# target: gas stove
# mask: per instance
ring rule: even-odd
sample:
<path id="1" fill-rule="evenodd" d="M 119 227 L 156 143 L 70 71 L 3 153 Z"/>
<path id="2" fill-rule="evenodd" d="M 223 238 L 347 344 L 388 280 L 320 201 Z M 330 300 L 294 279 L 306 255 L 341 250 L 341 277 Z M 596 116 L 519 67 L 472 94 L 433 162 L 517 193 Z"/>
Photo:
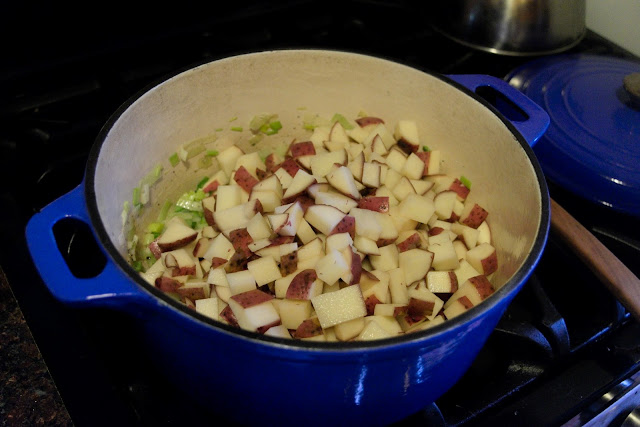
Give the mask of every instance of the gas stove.
<path id="1" fill-rule="evenodd" d="M 458 45 L 430 29 L 426 7 L 400 1 L 354 1 L 319 4 L 301 1 L 221 6 L 218 10 L 179 12 L 171 19 L 145 15 L 144 23 L 125 18 L 129 26 L 115 32 L 108 25 L 121 22 L 116 14 L 47 40 L 47 31 L 60 26 L 45 17 L 33 24 L 47 24 L 29 37 L 27 50 L 16 49 L 0 79 L 4 102 L 0 109 L 0 176 L 5 185 L 0 188 L 0 237 L 9 244 L 0 245 L 0 264 L 71 418 L 76 425 L 208 425 L 222 416 L 199 406 L 173 389 L 146 359 L 134 323 L 126 314 L 105 310 L 82 311 L 63 306 L 49 294 L 33 266 L 25 245 L 24 228 L 31 215 L 81 182 L 89 149 L 102 126 L 121 103 L 166 74 L 202 62 L 242 52 L 293 47 L 310 47 L 346 50 L 386 57 L 430 71 L 447 74 L 488 74 L 502 78 L 532 58 L 497 56 Z M 640 327 L 561 240 L 552 234 L 538 268 L 507 311 L 469 371 L 448 393 L 421 411 L 397 424 L 402 426 L 521 425 L 620 425 L 637 405 L 640 363 Z M 551 195 L 617 255 L 636 275 L 640 275 L 640 222 L 636 219 L 584 200 L 549 182 Z M 68 222 L 55 230 L 60 248 L 76 275 L 90 274 L 105 261 L 84 226 Z M 632 54 L 589 31 L 582 42 L 569 51 L 637 60 Z"/>

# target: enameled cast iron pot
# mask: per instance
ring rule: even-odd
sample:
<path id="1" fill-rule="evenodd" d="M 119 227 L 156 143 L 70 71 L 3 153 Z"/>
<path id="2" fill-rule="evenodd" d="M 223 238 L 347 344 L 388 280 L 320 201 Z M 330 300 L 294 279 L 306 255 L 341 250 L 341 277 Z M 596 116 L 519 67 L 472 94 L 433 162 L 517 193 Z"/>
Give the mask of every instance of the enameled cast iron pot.
<path id="1" fill-rule="evenodd" d="M 306 425 L 385 425 L 414 413 L 444 394 L 467 370 L 505 310 L 535 268 L 545 245 L 549 228 L 549 198 L 544 176 L 530 147 L 548 127 L 548 115 L 535 104 L 500 79 L 479 75 L 441 76 L 383 59 L 338 51 L 284 50 L 239 55 L 208 63 L 176 74 L 131 99 L 115 113 L 100 133 L 90 157 L 82 184 L 46 207 L 29 221 L 26 232 L 29 248 L 40 273 L 53 295 L 63 303 L 80 307 L 109 307 L 133 314 L 149 349 L 149 359 L 157 364 L 177 387 L 228 418 L 244 423 L 271 423 Z M 325 343 L 282 340 L 235 329 L 206 318 L 170 298 L 146 282 L 126 263 L 121 220 L 122 205 L 141 178 L 159 162 L 168 170 L 154 196 L 159 199 L 191 189 L 203 174 L 169 167 L 166 160 L 179 144 L 210 134 L 236 116 L 239 124 L 262 112 L 276 112 L 285 128 L 276 136 L 280 141 L 300 135 L 304 113 L 317 113 L 328 118 L 337 112 L 353 119 L 362 109 L 393 124 L 399 119 L 416 119 L 423 143 L 442 152 L 444 170 L 456 176 L 463 174 L 473 182 L 471 195 L 489 211 L 494 243 L 499 251 L 500 269 L 492 280 L 499 290 L 481 305 L 430 330 L 396 338 L 371 342 Z M 74 278 L 57 248 L 52 226 L 68 216 L 89 224 L 108 260 L 105 269 L 94 278 Z M 524 121 L 509 121 L 474 91 L 482 86 L 503 94 L 525 113 Z"/>

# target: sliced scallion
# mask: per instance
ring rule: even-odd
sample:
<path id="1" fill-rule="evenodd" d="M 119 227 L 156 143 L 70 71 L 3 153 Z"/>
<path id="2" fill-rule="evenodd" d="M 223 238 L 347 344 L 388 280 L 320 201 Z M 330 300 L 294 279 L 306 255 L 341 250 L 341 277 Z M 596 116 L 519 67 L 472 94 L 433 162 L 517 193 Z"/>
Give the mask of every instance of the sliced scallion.
<path id="1" fill-rule="evenodd" d="M 243 127 L 237 126 L 233 126 L 235 127 L 231 127 L 230 130 L 236 132 L 241 132 L 243 131 Z"/>
<path id="2" fill-rule="evenodd" d="M 201 188 L 208 182 L 209 178 L 210 177 L 205 176 L 199 181 L 196 187 L 196 188 L 200 189 Z"/>
<path id="3" fill-rule="evenodd" d="M 165 201 L 165 202 L 160 211 L 157 218 L 158 222 L 162 222 L 166 219 L 170 209 L 172 207 L 172 203 L 169 201 Z"/>
<path id="4" fill-rule="evenodd" d="M 430 151 L 429 147 L 425 145 L 422 147 L 422 148 L 424 152 L 426 152 Z"/>
<path id="5" fill-rule="evenodd" d="M 331 120 L 331 123 L 339 122 L 345 130 L 353 129 L 354 126 L 341 114 L 337 113 L 335 113 Z"/>
<path id="6" fill-rule="evenodd" d="M 133 190 L 132 199 L 132 203 L 134 206 L 139 205 L 140 205 L 140 200 L 141 190 L 139 187 L 135 187 Z"/>
<path id="7" fill-rule="evenodd" d="M 467 178 L 463 176 L 461 176 L 460 179 L 461 183 L 470 190 L 471 188 L 471 181 Z"/>

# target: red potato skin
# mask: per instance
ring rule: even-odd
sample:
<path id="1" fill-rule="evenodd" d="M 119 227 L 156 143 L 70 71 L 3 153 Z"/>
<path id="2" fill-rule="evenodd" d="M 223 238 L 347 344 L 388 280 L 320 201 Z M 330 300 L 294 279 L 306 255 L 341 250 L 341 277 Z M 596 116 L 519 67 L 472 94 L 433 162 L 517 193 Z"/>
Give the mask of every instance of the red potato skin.
<path id="1" fill-rule="evenodd" d="M 282 324 L 280 320 L 277 320 L 270 324 L 259 327 L 256 331 L 260 334 L 264 334 L 266 331 L 272 327 L 277 326 Z"/>
<path id="2" fill-rule="evenodd" d="M 280 166 L 280 163 L 273 152 L 265 158 L 265 166 L 267 170 L 268 171 L 272 173 L 276 171 Z"/>
<path id="3" fill-rule="evenodd" d="M 180 276 L 195 275 L 196 273 L 196 267 L 194 264 L 193 266 L 183 267 L 175 267 L 172 269 L 170 271 L 172 277 Z"/>
<path id="4" fill-rule="evenodd" d="M 242 249 L 238 249 L 231 257 L 225 267 L 225 271 L 228 273 L 236 272 L 246 270 L 248 262 L 252 259 L 252 254 L 249 250 L 245 251 Z"/>
<path id="5" fill-rule="evenodd" d="M 217 226 L 215 222 L 214 216 L 214 212 L 209 209 L 203 207 L 203 212 L 204 218 L 206 222 L 208 225 L 214 227 L 217 231 Z"/>
<path id="6" fill-rule="evenodd" d="M 323 334 L 323 331 L 317 318 L 313 318 L 304 320 L 292 334 L 293 337 L 298 339 L 305 338 L 309 338 Z"/>
<path id="7" fill-rule="evenodd" d="M 240 166 L 236 171 L 234 175 L 234 179 L 239 186 L 248 193 L 250 193 L 252 188 L 259 182 L 244 166 Z"/>
<path id="8" fill-rule="evenodd" d="M 393 316 L 396 317 L 402 315 L 406 315 L 408 312 L 408 305 L 406 306 L 400 306 L 395 308 Z"/>
<path id="9" fill-rule="evenodd" d="M 194 247 L 193 252 L 192 251 L 193 256 L 198 258 L 202 258 L 202 256 L 206 251 L 211 241 L 210 239 L 203 237 L 199 239 Z"/>
<path id="10" fill-rule="evenodd" d="M 313 269 L 306 269 L 297 274 L 293 279 L 290 284 L 287 290 L 286 295 L 287 299 L 301 300 L 305 300 L 309 299 L 309 289 L 317 279 L 317 272 Z"/>
<path id="11" fill-rule="evenodd" d="M 176 288 L 176 292 L 184 298 L 189 299 L 192 301 L 205 298 L 204 288 L 187 288 L 181 287 L 177 289 Z"/>
<path id="12" fill-rule="evenodd" d="M 467 310 L 473 307 L 474 306 L 472 302 L 469 300 L 467 296 L 463 296 L 458 299 L 458 300 Z"/>
<path id="13" fill-rule="evenodd" d="M 361 275 L 361 279 L 364 283 L 365 280 L 367 281 L 374 282 L 379 282 L 379 279 L 372 273 L 366 270 L 362 270 Z M 363 279 L 363 277 L 366 278 L 366 279 Z"/>
<path id="14" fill-rule="evenodd" d="M 256 176 L 257 176 L 259 181 L 260 181 L 269 176 L 270 174 L 269 172 L 259 168 L 256 168 Z"/>
<path id="15" fill-rule="evenodd" d="M 408 315 L 413 318 L 430 316 L 433 312 L 435 305 L 434 301 L 426 301 L 414 298 L 411 298 L 409 302 L 408 309 Z"/>
<path id="16" fill-rule="evenodd" d="M 444 228 L 440 227 L 434 227 L 430 229 L 429 228 L 428 234 L 427 232 L 428 236 L 435 236 L 441 234 L 444 230 Z"/>
<path id="17" fill-rule="evenodd" d="M 266 247 L 280 246 L 278 245 L 293 243 L 296 237 L 292 236 L 276 236 L 271 240 L 271 244 Z"/>
<path id="18" fill-rule="evenodd" d="M 488 212 L 478 204 L 474 204 L 472 209 L 466 218 L 460 218 L 461 223 L 470 227 L 477 229 L 480 224 L 488 217 Z"/>
<path id="19" fill-rule="evenodd" d="M 156 259 L 160 259 L 161 257 L 162 251 L 159 246 L 157 242 L 157 238 L 148 245 L 149 249 L 153 255 Z"/>
<path id="20" fill-rule="evenodd" d="M 190 299 L 185 297 L 184 300 L 185 305 L 189 308 L 195 310 L 196 308 L 195 303 Z"/>
<path id="21" fill-rule="evenodd" d="M 311 141 L 305 141 L 303 142 L 293 143 L 290 145 L 289 152 L 294 159 L 301 156 L 310 155 L 315 155 L 316 153 L 315 147 Z"/>
<path id="22" fill-rule="evenodd" d="M 280 269 L 282 276 L 286 276 L 295 272 L 297 269 L 298 260 L 297 251 L 294 251 L 286 255 L 281 256 Z"/>
<path id="23" fill-rule="evenodd" d="M 362 258 L 356 253 L 351 248 L 351 272 L 352 276 L 351 280 L 349 284 L 351 285 L 355 284 L 359 284 L 361 280 L 362 270 Z"/>
<path id="24" fill-rule="evenodd" d="M 158 240 L 156 243 L 162 252 L 172 251 L 173 250 L 178 249 L 187 245 L 192 242 L 197 238 L 198 234 L 194 230 L 193 234 L 180 240 L 168 243 L 162 243 Z"/>
<path id="25" fill-rule="evenodd" d="M 212 182 L 203 187 L 203 191 L 206 192 L 211 193 L 216 191 L 219 185 L 219 182 L 216 180 Z"/>
<path id="26" fill-rule="evenodd" d="M 213 269 L 225 264 L 226 263 L 229 261 L 225 259 L 217 257 L 213 257 L 211 260 L 211 269 Z"/>
<path id="27" fill-rule="evenodd" d="M 224 319 L 228 324 L 232 326 L 239 327 L 238 321 L 237 320 L 232 310 L 229 306 L 226 306 L 220 313 L 220 317 Z"/>
<path id="28" fill-rule="evenodd" d="M 349 215 L 345 215 L 341 220 L 334 228 L 330 233 L 330 235 L 342 233 L 349 233 L 352 239 L 355 237 L 355 217 Z"/>
<path id="29" fill-rule="evenodd" d="M 306 195 L 301 195 L 297 196 L 292 200 L 285 203 L 284 204 L 288 203 L 292 203 L 299 202 L 301 207 L 303 211 L 305 214 L 308 208 L 308 207 L 314 205 L 315 203 L 314 199 L 313 199 Z"/>
<path id="30" fill-rule="evenodd" d="M 184 285 L 180 282 L 170 277 L 165 276 L 161 276 L 156 279 L 154 285 L 159 289 L 164 292 L 176 292 L 177 289 Z"/>
<path id="31" fill-rule="evenodd" d="M 358 200 L 357 208 L 366 209 L 378 212 L 385 213 L 389 211 L 389 196 L 367 196 Z"/>
<path id="32" fill-rule="evenodd" d="M 365 299 L 365 304 L 367 312 L 367 315 L 370 316 L 374 314 L 375 306 L 381 302 L 379 300 L 375 295 L 371 295 Z"/>
<path id="33" fill-rule="evenodd" d="M 397 239 L 397 236 L 396 238 L 382 239 L 378 239 L 376 242 L 376 244 L 379 248 L 385 246 L 395 243 Z"/>
<path id="34" fill-rule="evenodd" d="M 245 308 L 249 308 L 263 303 L 272 300 L 274 297 L 258 289 L 248 291 L 244 292 L 231 296 L 232 299 L 238 303 L 241 307 Z"/>
<path id="35" fill-rule="evenodd" d="M 490 296 L 494 292 L 491 284 L 485 275 L 477 275 L 479 276 L 472 277 L 468 279 L 476 289 L 483 300 Z"/>
<path id="36" fill-rule="evenodd" d="M 418 233 L 414 233 L 407 238 L 403 241 L 397 244 L 398 251 L 400 252 L 404 252 L 411 249 L 418 248 L 419 248 L 421 243 L 421 239 Z"/>
<path id="37" fill-rule="evenodd" d="M 238 229 L 234 230 L 229 233 L 229 239 L 233 246 L 236 251 L 241 250 L 245 252 L 245 253 L 249 253 L 250 251 L 248 247 L 249 244 L 253 243 L 253 240 L 246 228 L 241 228 L 243 229 Z"/>
<path id="38" fill-rule="evenodd" d="M 419 146 L 411 143 L 401 138 L 401 139 L 397 141 L 397 146 L 401 149 L 406 153 L 408 154 L 413 153 L 417 153 L 419 148 Z M 426 170 L 426 165 L 425 168 Z"/>
<path id="39" fill-rule="evenodd" d="M 465 186 L 458 178 L 456 178 L 449 188 L 451 190 L 455 192 L 460 200 L 465 200 L 470 192 L 470 189 Z"/>
<path id="40" fill-rule="evenodd" d="M 296 162 L 293 158 L 288 158 L 282 162 L 280 166 L 281 167 L 292 177 L 294 177 L 301 168 Z"/>
<path id="41" fill-rule="evenodd" d="M 367 117 L 363 117 L 355 119 L 355 122 L 362 128 L 363 128 L 370 125 L 380 124 L 384 124 L 384 122 L 381 118 L 370 116 L 365 116 Z"/>
<path id="42" fill-rule="evenodd" d="M 482 260 L 481 263 L 484 273 L 487 276 L 495 272 L 498 268 L 498 264 L 497 255 L 495 251 L 489 256 L 489 257 Z"/>
<path id="43" fill-rule="evenodd" d="M 423 177 L 428 175 L 429 171 L 428 169 L 430 157 L 430 153 L 428 150 L 427 152 L 423 151 L 417 151 L 415 154 L 420 158 L 422 159 L 425 165 L 425 167 L 423 173 Z"/>
<path id="44" fill-rule="evenodd" d="M 451 293 L 455 293 L 458 289 L 458 284 L 457 275 L 452 271 L 450 271 L 449 274 L 450 279 L 451 283 Z"/>

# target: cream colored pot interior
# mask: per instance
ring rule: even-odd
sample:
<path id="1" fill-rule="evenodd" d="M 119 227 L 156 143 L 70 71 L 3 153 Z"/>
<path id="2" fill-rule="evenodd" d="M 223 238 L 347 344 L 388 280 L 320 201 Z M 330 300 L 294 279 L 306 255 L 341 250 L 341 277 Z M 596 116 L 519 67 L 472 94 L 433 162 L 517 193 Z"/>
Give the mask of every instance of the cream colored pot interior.
<path id="1" fill-rule="evenodd" d="M 418 123 L 422 144 L 442 151 L 444 172 L 467 177 L 472 183 L 471 196 L 490 212 L 488 219 L 501 266 L 493 281 L 500 287 L 515 273 L 527 257 L 537 236 L 541 218 L 541 195 L 535 172 L 525 152 L 504 123 L 481 103 L 440 79 L 400 64 L 360 55 L 323 51 L 277 51 L 238 56 L 206 64 L 177 75 L 151 90 L 131 104 L 115 122 L 107 134 L 96 165 L 95 192 L 98 210 L 113 244 L 125 253 L 121 217 L 123 202 L 131 199 L 132 189 L 159 162 L 166 173 L 150 195 L 155 207 L 191 188 L 205 175 L 211 176 L 211 170 L 169 166 L 168 158 L 178 146 L 202 137 L 215 135 L 219 138 L 210 147 L 220 149 L 235 142 L 245 150 L 290 143 L 294 137 L 300 142 L 311 134 L 303 128 L 304 115 L 315 114 L 329 118 L 336 112 L 354 120 L 361 111 L 383 118 L 391 128 L 398 119 L 412 119 Z M 253 147 L 246 143 L 249 138 L 248 123 L 254 115 L 265 112 L 278 114 L 284 129 Z M 229 131 L 232 126 L 243 126 L 244 132 Z"/>

